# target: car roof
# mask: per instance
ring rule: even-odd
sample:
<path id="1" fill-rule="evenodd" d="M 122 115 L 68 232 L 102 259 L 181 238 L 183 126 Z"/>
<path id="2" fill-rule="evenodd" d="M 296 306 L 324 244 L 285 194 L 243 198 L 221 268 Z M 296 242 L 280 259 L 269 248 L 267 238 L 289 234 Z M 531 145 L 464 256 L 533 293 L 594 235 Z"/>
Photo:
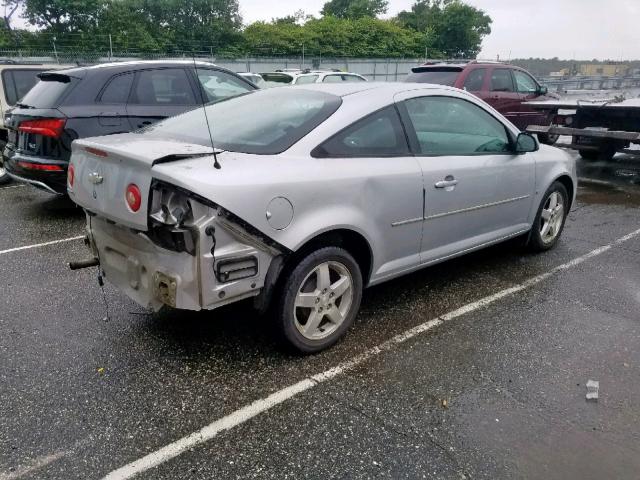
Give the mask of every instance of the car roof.
<path id="1" fill-rule="evenodd" d="M 295 85 L 286 88 L 297 89 L 304 89 L 321 91 L 332 94 L 337 96 L 344 97 L 362 92 L 373 90 L 378 90 L 393 95 L 404 92 L 419 89 L 435 89 L 457 91 L 458 89 L 441 85 L 422 83 L 390 82 L 359 82 L 355 83 L 345 82 L 343 83 L 314 83 L 299 85 Z"/>
<path id="2" fill-rule="evenodd" d="M 196 64 L 197 66 L 208 67 L 214 66 L 220 68 L 216 65 L 209 62 L 189 60 L 140 60 L 136 61 L 114 62 L 95 65 L 69 68 L 55 71 L 56 73 L 67 74 L 72 76 L 77 73 L 83 73 L 87 71 L 102 70 L 118 70 L 122 69 L 127 70 L 131 70 L 142 69 L 150 67 L 169 66 L 187 66 Z"/>

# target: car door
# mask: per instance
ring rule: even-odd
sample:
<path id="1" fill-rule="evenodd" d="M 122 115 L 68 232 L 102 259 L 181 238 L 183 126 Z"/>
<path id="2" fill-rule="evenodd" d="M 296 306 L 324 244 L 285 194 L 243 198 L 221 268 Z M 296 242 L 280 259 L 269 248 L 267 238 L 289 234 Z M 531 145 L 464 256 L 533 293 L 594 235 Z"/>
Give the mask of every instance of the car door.
<path id="1" fill-rule="evenodd" d="M 98 112 L 98 122 L 100 133 L 104 135 L 131 131 L 131 126 L 127 114 L 127 101 L 129 97 L 135 76 L 134 72 L 128 72 L 112 76 L 106 81 L 105 85 L 101 90 L 96 101 L 96 105 Z"/>
<path id="2" fill-rule="evenodd" d="M 312 155 L 320 160 L 340 178 L 352 178 L 353 187 L 350 192 L 353 203 L 360 206 L 359 210 L 366 212 L 366 221 L 371 223 L 369 230 L 376 252 L 372 273 L 372 281 L 378 281 L 418 266 L 420 258 L 419 253 L 421 242 L 423 210 L 423 184 L 420 166 L 409 150 L 404 130 L 395 106 L 390 105 L 356 122 L 315 148 Z M 348 202 L 343 208 L 353 208 Z"/>
<path id="3" fill-rule="evenodd" d="M 514 134 L 501 121 L 470 98 L 433 95 L 423 96 L 413 91 L 399 96 L 396 100 L 401 101 L 403 114 L 413 149 L 420 164 L 424 179 L 425 197 L 421 258 L 422 263 L 429 263 L 490 242 L 526 231 L 530 222 L 529 215 L 535 184 L 535 161 L 532 154 L 513 154 Z"/>
<path id="4" fill-rule="evenodd" d="M 513 74 L 515 86 L 520 98 L 519 116 L 517 126 L 523 130 L 530 125 L 547 125 L 547 115 L 542 111 L 533 109 L 525 103 L 539 99 L 541 88 L 534 78 L 524 71 L 514 69 L 512 72 Z"/>
<path id="5" fill-rule="evenodd" d="M 520 106 L 520 95 L 516 92 L 510 68 L 493 67 L 490 71 L 489 78 L 489 94 L 484 100 L 504 116 L 521 129 L 519 120 Z"/>
<path id="6" fill-rule="evenodd" d="M 152 124 L 165 118 L 177 115 L 193 108 L 200 103 L 196 99 L 195 93 L 186 69 L 173 67 L 166 68 L 143 70 L 137 72 L 132 92 L 126 107 L 131 129 L 135 130 Z"/>
<path id="7" fill-rule="evenodd" d="M 462 89 L 471 93 L 483 99 L 483 100 L 489 96 L 489 92 L 485 88 L 487 68 L 473 68 L 467 72 L 464 79 L 462 79 Z"/>

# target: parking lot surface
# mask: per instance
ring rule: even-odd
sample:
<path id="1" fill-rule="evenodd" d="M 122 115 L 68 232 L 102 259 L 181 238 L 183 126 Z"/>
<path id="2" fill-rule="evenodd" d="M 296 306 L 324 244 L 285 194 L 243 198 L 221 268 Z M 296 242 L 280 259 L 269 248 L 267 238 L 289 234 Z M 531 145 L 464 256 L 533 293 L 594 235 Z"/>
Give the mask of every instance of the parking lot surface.
<path id="1" fill-rule="evenodd" d="M 65 262 L 88 257 L 83 241 L 84 215 L 67 201 L 20 185 L 0 189 L 0 479 L 37 478 L 47 479 L 140 478 L 156 479 L 277 478 L 636 478 L 640 467 L 640 243 L 640 187 L 638 161 L 623 158 L 612 164 L 579 164 L 583 182 L 559 245 L 547 254 L 529 255 L 512 241 L 366 290 L 360 315 L 345 340 L 329 351 L 308 358 L 286 354 L 272 341 L 268 317 L 257 316 L 246 303 L 210 313 L 165 312 L 151 315 L 105 284 L 104 298 L 93 268 L 71 273 Z M 598 402 L 585 401 L 585 383 L 591 379 L 601 383 Z M 212 424 L 207 439 L 188 436 Z M 257 401 L 253 414 L 242 409 Z"/>

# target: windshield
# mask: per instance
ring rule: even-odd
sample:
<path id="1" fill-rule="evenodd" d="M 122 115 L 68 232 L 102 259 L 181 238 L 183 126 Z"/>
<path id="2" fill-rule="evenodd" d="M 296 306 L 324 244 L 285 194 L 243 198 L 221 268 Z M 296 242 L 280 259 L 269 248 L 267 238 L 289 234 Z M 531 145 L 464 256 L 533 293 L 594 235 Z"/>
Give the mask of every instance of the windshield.
<path id="1" fill-rule="evenodd" d="M 461 70 L 440 70 L 430 69 L 428 70 L 416 71 L 409 73 L 405 80 L 406 82 L 425 83 L 449 86 L 454 86 L 456 80 Z"/>
<path id="2" fill-rule="evenodd" d="M 324 121 L 338 109 L 342 102 L 341 97 L 313 90 L 269 89 L 246 94 L 206 106 L 207 119 L 202 107 L 168 119 L 138 132 L 148 136 L 204 145 L 212 145 L 207 125 L 208 120 L 216 148 L 230 151 L 257 154 L 275 154 L 283 152 Z"/>

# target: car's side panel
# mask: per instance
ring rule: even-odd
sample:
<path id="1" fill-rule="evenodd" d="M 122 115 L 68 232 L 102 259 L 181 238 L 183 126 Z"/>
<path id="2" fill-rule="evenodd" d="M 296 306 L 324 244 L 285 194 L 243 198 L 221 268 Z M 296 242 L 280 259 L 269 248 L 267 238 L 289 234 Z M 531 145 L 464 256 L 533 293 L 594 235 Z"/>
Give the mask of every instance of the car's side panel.
<path id="1" fill-rule="evenodd" d="M 221 170 L 212 169 L 210 158 L 196 159 L 154 166 L 152 172 L 155 177 L 188 189 L 219 204 L 279 243 L 294 251 L 319 234 L 335 229 L 351 229 L 363 235 L 370 244 L 374 257 L 372 278 L 404 270 L 418 262 L 421 237 L 422 202 L 422 177 L 419 166 L 414 157 L 374 158 L 319 158 L 286 156 L 267 158 L 244 154 L 224 153 L 218 156 L 222 166 Z M 286 228 L 278 230 L 271 226 L 267 214 L 269 203 L 276 197 L 285 197 L 293 206 L 293 218 Z M 254 168 L 257 161 L 269 161 L 271 169 L 262 171 L 259 179 L 246 173 Z M 251 202 L 247 202 L 247 189 L 250 189 Z"/>

